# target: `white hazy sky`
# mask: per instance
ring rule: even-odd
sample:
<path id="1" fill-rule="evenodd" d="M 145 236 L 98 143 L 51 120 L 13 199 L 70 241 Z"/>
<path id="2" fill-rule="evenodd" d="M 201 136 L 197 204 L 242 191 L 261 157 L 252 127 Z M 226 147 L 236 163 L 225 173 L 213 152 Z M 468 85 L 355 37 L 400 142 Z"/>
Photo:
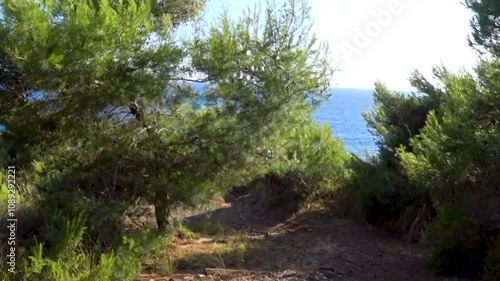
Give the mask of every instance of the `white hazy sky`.
<path id="1" fill-rule="evenodd" d="M 374 80 L 381 80 L 394 90 L 411 90 L 408 79 L 413 69 L 418 69 L 429 77 L 433 66 L 442 64 L 454 71 L 471 68 L 477 60 L 477 54 L 467 45 L 467 36 L 470 30 L 469 21 L 473 14 L 461 4 L 462 0 L 309 0 L 312 10 L 315 31 L 319 38 L 329 43 L 334 62 L 340 69 L 332 81 L 334 86 L 352 88 L 373 88 Z M 265 3 L 261 0 L 208 0 L 207 16 L 219 15 L 226 8 L 231 15 L 238 15 L 248 6 L 253 7 L 256 2 Z"/>

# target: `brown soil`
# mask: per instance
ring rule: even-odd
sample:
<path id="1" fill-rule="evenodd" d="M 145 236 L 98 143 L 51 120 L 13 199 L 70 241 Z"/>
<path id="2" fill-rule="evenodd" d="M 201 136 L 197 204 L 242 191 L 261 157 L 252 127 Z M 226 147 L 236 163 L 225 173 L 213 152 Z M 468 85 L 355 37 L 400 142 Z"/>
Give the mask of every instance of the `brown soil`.
<path id="1" fill-rule="evenodd" d="M 175 214 L 178 219 L 182 219 L 186 225 L 194 225 L 207 221 L 223 227 L 224 234 L 215 236 L 199 235 L 195 238 L 182 240 L 178 238 L 174 239 L 172 252 L 177 261 L 176 275 L 168 277 L 163 277 L 153 274 L 143 274 L 138 280 L 294 280 L 392 280 L 396 281 L 455 280 L 459 279 L 433 276 L 425 267 L 425 248 L 418 244 L 410 244 L 393 235 L 366 225 L 336 217 L 326 210 L 318 209 L 292 213 L 285 208 L 270 209 L 262 206 L 254 196 L 245 194 L 208 211 L 190 212 L 182 211 Z M 229 237 L 243 234 L 246 242 L 243 253 L 231 250 L 229 245 L 227 251 L 214 256 L 214 246 L 227 244 Z M 209 270 L 215 267 L 220 269 Z"/>

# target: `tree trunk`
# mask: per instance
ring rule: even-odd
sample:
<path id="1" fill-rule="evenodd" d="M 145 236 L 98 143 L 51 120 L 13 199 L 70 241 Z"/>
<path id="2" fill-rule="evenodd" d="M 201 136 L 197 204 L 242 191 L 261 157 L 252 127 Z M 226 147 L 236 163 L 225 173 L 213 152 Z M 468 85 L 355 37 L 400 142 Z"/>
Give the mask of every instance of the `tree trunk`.
<path id="1" fill-rule="evenodd" d="M 168 198 L 167 193 L 162 190 L 156 190 L 155 195 L 155 200 L 154 204 L 155 208 L 155 213 L 156 221 L 158 229 L 161 233 L 166 231 L 169 224 L 168 220 L 170 215 L 170 212 Z"/>

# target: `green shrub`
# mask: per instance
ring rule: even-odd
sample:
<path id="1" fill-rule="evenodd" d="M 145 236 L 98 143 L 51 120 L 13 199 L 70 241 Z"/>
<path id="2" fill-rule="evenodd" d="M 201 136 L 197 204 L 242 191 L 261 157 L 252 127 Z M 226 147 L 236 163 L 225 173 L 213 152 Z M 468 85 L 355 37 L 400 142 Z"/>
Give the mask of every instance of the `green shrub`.
<path id="1" fill-rule="evenodd" d="M 276 153 L 274 165 L 270 172 L 264 177 L 256 180 L 252 183 L 261 193 L 271 206 L 281 206 L 285 204 L 308 204 L 322 199 L 324 195 L 344 185 L 349 176 L 349 170 L 345 167 L 351 157 L 344 146 L 342 141 L 334 138 L 330 127 L 326 124 L 319 126 L 309 119 L 300 125 L 293 128 L 283 134 L 283 145 Z"/>
<path id="2" fill-rule="evenodd" d="M 115 258 L 114 254 L 110 253 L 95 254 L 84 247 L 82 238 L 85 231 L 85 218 L 82 214 L 71 220 L 66 220 L 64 229 L 59 237 L 60 239 L 57 243 L 53 244 L 51 249 L 45 251 L 43 242 L 36 244 L 30 251 L 30 255 L 21 259 L 20 264 L 22 279 L 35 280 L 52 280 L 56 281 L 61 280 L 110 280 L 113 272 L 112 270 L 115 262 Z"/>
<path id="3" fill-rule="evenodd" d="M 169 238 L 165 236 L 159 236 L 149 229 L 139 230 L 122 237 L 122 243 L 113 247 L 105 247 L 92 241 L 86 230 L 87 216 L 82 214 L 70 219 L 63 217 L 63 228 L 58 229 L 58 224 L 50 224 L 52 229 L 45 228 L 46 234 L 51 233 L 55 238 L 44 242 L 38 242 L 27 250 L 23 247 L 19 248 L 18 255 L 19 262 L 16 275 L 8 274 L 7 271 L 2 271 L 1 280 L 52 280 L 56 281 L 63 280 L 87 280 L 91 281 L 98 280 L 132 280 L 142 269 L 144 260 L 151 259 L 155 252 L 170 242 Z M 5 264 L 4 257 L 0 261 Z"/>
<path id="4" fill-rule="evenodd" d="M 418 134 L 425 125 L 427 115 L 430 110 L 437 109 L 446 98 L 446 94 L 441 88 L 433 86 L 418 72 L 414 72 L 410 80 L 411 84 L 418 89 L 418 93 L 407 94 L 391 91 L 381 82 L 376 82 L 374 96 L 374 105 L 371 111 L 362 113 L 375 139 L 380 152 L 374 156 L 366 155 L 366 159 L 352 157 L 348 164 L 348 168 L 352 171 L 351 177 L 340 193 L 336 208 L 341 214 L 352 216 L 358 219 L 407 235 L 409 239 L 419 239 L 424 223 L 434 217 L 434 212 L 428 191 L 408 182 L 396 153 L 399 146 L 405 146 L 407 150 L 411 151 L 410 138 Z M 448 71 L 444 68 L 434 68 L 434 77 L 444 77 L 449 76 Z"/>
<path id="5" fill-rule="evenodd" d="M 8 198 L 8 185 L 2 182 L 0 184 L 0 202 L 4 203 L 7 202 Z M 0 168 L 0 172 L 4 172 L 1 170 Z"/>
<path id="6" fill-rule="evenodd" d="M 400 155 L 406 174 L 412 183 L 429 191 L 437 213 L 437 220 L 432 224 L 427 234 L 433 248 L 431 262 L 437 271 L 452 274 L 481 274 L 486 255 L 500 232 L 500 218 L 498 212 L 500 172 L 500 127 L 497 120 L 500 120 L 500 100 L 498 96 L 500 89 L 500 60 L 489 62 L 482 62 L 476 70 L 477 77 L 470 74 L 454 75 L 443 79 L 448 96 L 438 112 L 431 112 L 427 119 L 427 123 L 419 136 L 412 139 L 413 154 L 400 148 Z"/>
<path id="7" fill-rule="evenodd" d="M 349 176 L 349 171 L 346 167 L 350 157 L 342 141 L 333 137 L 330 127 L 326 124 L 319 126 L 315 124 L 307 124 L 294 130 L 288 135 L 289 142 L 285 149 L 288 157 L 294 164 L 293 168 L 286 173 L 286 177 L 291 184 L 294 191 L 305 202 L 310 203 L 316 199 L 320 199 L 322 195 L 329 191 L 343 186 Z"/>
<path id="8" fill-rule="evenodd" d="M 192 232 L 197 233 L 204 235 L 214 236 L 215 235 L 219 235 L 224 233 L 224 229 L 223 226 L 217 223 L 214 223 L 210 221 L 203 221 L 205 222 L 198 223 L 191 225 L 188 227 Z"/>
<path id="9" fill-rule="evenodd" d="M 350 181 L 346 186 L 342 188 L 334 207 L 339 214 L 351 217 L 405 235 L 409 240 L 420 239 L 425 222 L 433 218 L 434 212 L 430 199 L 424 191 L 408 183 L 405 177 L 382 161 L 379 157 L 373 156 L 369 156 L 365 159 L 353 157 L 349 164 L 349 168 L 353 171 Z"/>
<path id="10" fill-rule="evenodd" d="M 396 155 L 397 150 L 400 146 L 404 146 L 411 152 L 410 139 L 414 136 L 419 134 L 421 129 L 425 126 L 426 118 L 429 111 L 437 109 L 446 97 L 446 94 L 439 88 L 432 85 L 416 70 L 410 78 L 411 85 L 418 89 L 417 93 L 406 94 L 389 90 L 385 85 L 380 82 L 375 83 L 374 99 L 374 104 L 372 110 L 368 112 L 364 112 L 363 115 L 379 149 L 379 154 L 382 161 L 391 168 L 398 169 L 399 160 Z M 444 68 L 434 68 L 434 77 L 445 77 L 449 75 L 448 71 Z"/>
<path id="11" fill-rule="evenodd" d="M 437 273 L 447 275 L 457 275 L 477 278 L 480 274 L 482 269 L 481 262 L 485 255 L 485 245 L 480 236 L 480 227 L 478 222 L 457 212 L 458 208 L 462 208 L 463 202 L 459 202 L 454 208 L 438 209 L 439 214 L 439 218 L 432 223 L 426 230 L 426 238 L 429 240 L 431 248 L 431 256 L 428 262 L 430 267 Z"/>
<path id="12" fill-rule="evenodd" d="M 175 220 L 173 224 L 173 226 L 180 238 L 183 239 L 193 238 L 194 236 L 190 228 L 189 229 L 186 225 L 185 226 L 181 220 Z"/>
<path id="13" fill-rule="evenodd" d="M 157 252 L 169 245 L 171 241 L 171 236 L 169 233 L 158 235 L 157 231 L 147 228 L 145 229 L 136 231 L 127 236 L 123 236 L 121 245 L 115 250 L 116 261 L 113 268 L 113 280 L 132 280 L 142 269 L 144 261 L 151 259 L 155 256 Z"/>

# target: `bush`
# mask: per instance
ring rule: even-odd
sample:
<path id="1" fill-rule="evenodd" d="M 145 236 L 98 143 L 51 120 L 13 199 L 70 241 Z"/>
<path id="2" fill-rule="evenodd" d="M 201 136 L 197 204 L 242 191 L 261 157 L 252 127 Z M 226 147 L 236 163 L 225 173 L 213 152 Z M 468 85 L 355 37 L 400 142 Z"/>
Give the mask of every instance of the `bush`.
<path id="1" fill-rule="evenodd" d="M 418 135 L 425 124 L 427 115 L 430 110 L 437 109 L 446 97 L 446 93 L 439 87 L 435 87 L 424 78 L 419 72 L 415 71 L 410 79 L 411 84 L 418 89 L 417 93 L 408 94 L 391 91 L 381 82 L 376 82 L 374 96 L 374 105 L 371 111 L 362 113 L 379 147 L 379 154 L 375 156 L 366 155 L 366 159 L 353 157 L 348 164 L 352 174 L 348 183 L 342 190 L 341 199 L 336 208 L 343 214 L 351 216 L 402 234 L 406 234 L 409 239 L 418 239 L 421 235 L 424 223 L 433 217 L 434 213 L 430 198 L 427 191 L 409 183 L 403 171 L 396 153 L 398 148 L 403 145 L 409 151 L 413 150 L 410 144 L 411 137 Z M 449 76 L 448 71 L 444 68 L 434 68 L 434 77 L 444 77 Z"/>
<path id="2" fill-rule="evenodd" d="M 439 274 L 450 275 L 458 275 L 472 278 L 476 278 L 480 275 L 482 268 L 481 264 L 486 252 L 486 246 L 480 235 L 480 227 L 478 222 L 461 214 L 456 213 L 463 203 L 462 201 L 452 208 L 450 207 L 445 210 L 439 210 L 439 218 L 426 229 L 426 238 L 429 240 L 431 248 L 431 258 L 428 260 L 430 268 Z"/>
<path id="3" fill-rule="evenodd" d="M 86 176 L 84 171 L 77 177 L 70 174 L 77 171 L 65 166 L 66 170 L 56 169 L 50 161 L 33 161 L 31 167 L 24 169 L 18 169 L 16 174 L 18 189 L 22 191 L 16 196 L 17 204 L 16 215 L 18 219 L 16 247 L 18 251 L 18 271 L 16 275 L 9 274 L 3 265 L 0 280 L 131 280 L 142 270 L 144 258 L 151 254 L 158 245 L 158 241 L 163 239 L 150 230 L 139 230 L 129 229 L 121 222 L 123 211 L 129 205 L 110 200 L 104 200 L 83 189 L 77 180 Z M 0 214 L 2 225 L 6 222 L 6 201 L 2 201 Z M 0 190 L 0 198 L 7 194 L 3 183 Z M 0 255 L 1 263 L 5 264 L 5 255 Z M 2 245 L 6 236 L 1 235 Z"/>
<path id="4" fill-rule="evenodd" d="M 297 204 L 309 204 L 322 199 L 329 191 L 334 191 L 344 185 L 348 178 L 350 173 L 346 166 L 350 157 L 344 146 L 342 141 L 334 138 L 330 127 L 326 124 L 319 126 L 311 120 L 307 121 L 283 134 L 283 145 L 276 153 L 271 171 L 264 177 L 256 180 L 251 185 L 260 190 L 264 198 L 272 206 L 279 206 L 290 203 Z"/>
<path id="5" fill-rule="evenodd" d="M 89 281 L 100 280 L 132 280 L 142 269 L 143 261 L 150 258 L 156 250 L 163 246 L 162 241 L 171 241 L 163 236 L 158 237 L 154 232 L 147 230 L 138 231 L 128 236 L 122 237 L 122 243 L 114 249 L 107 249 L 93 243 L 87 238 L 90 238 L 86 232 L 86 216 L 82 214 L 72 219 L 65 219 L 64 228 L 54 234 L 59 238 L 49 243 L 37 243 L 28 250 L 21 249 L 20 253 L 27 253 L 20 255 L 18 271 L 16 275 L 9 274 L 2 270 L 2 280 L 46 280 L 50 281 L 69 280 Z M 6 261 L 2 259 L 2 265 Z"/>
<path id="6" fill-rule="evenodd" d="M 436 87 L 432 85 L 416 70 L 410 78 L 411 85 L 418 89 L 417 93 L 408 94 L 391 91 L 383 84 L 380 82 L 375 83 L 374 102 L 374 106 L 370 112 L 364 112 L 363 115 L 372 134 L 376 139 L 381 160 L 392 168 L 399 169 L 399 160 L 396 155 L 397 150 L 401 145 L 405 146 L 407 150 L 411 151 L 410 139 L 419 134 L 421 129 L 425 126 L 427 115 L 429 111 L 438 109 L 440 105 L 447 96 L 440 87 Z M 434 69 L 434 77 L 444 77 L 449 76 L 449 72 L 443 67 Z"/>
<path id="7" fill-rule="evenodd" d="M 9 274 L 6 267 L 6 251 L 2 250 L 0 256 L 1 269 L 0 280 L 131 280 L 142 268 L 142 262 L 157 246 L 158 241 L 163 239 L 148 229 L 144 230 L 132 230 L 121 227 L 118 232 L 114 227 L 120 227 L 105 216 L 106 208 L 97 206 L 98 212 L 94 209 L 100 200 L 88 201 L 77 197 L 78 191 L 68 192 L 54 189 L 54 194 L 45 194 L 40 188 L 36 189 L 32 184 L 40 182 L 36 179 L 37 173 L 25 173 L 20 170 L 17 175 L 18 187 L 23 191 L 17 194 L 17 202 L 16 215 L 18 220 L 16 242 L 18 267 L 16 275 Z M 51 204 L 50 198 L 74 198 L 59 205 Z M 1 221 L 6 222 L 6 212 L 0 211 Z M 20 181 L 25 175 L 31 183 L 27 185 Z M 1 201 L 2 210 L 7 210 L 6 201 Z M 5 187 L 2 183 L 0 196 L 6 192 Z M 7 236 L 0 236 L 3 246 Z M 83 215 L 83 210 L 87 210 L 91 213 Z M 108 222 L 107 228 L 102 226 Z"/>
<path id="8" fill-rule="evenodd" d="M 443 79 L 448 96 L 438 112 L 433 111 L 429 114 L 426 125 L 419 136 L 412 139 L 413 154 L 400 148 L 400 154 L 405 171 L 411 182 L 429 191 L 437 213 L 437 220 L 430 226 L 427 236 L 433 248 L 432 263 L 437 271 L 452 274 L 480 274 L 487 254 L 500 233 L 500 215 L 498 211 L 500 174 L 500 127 L 497 120 L 500 120 L 500 100 L 498 96 L 500 89 L 500 60 L 489 62 L 482 62 L 476 70 L 477 78 L 469 74 L 455 75 Z"/>
<path id="9" fill-rule="evenodd" d="M 321 126 L 311 123 L 299 128 L 292 130 L 286 138 L 288 142 L 284 149 L 288 160 L 292 162 L 292 168 L 284 174 L 284 178 L 289 182 L 294 193 L 298 195 L 301 201 L 312 203 L 315 199 L 319 199 L 327 192 L 343 186 L 349 176 L 349 171 L 346 167 L 350 157 L 342 141 L 334 138 L 330 128 L 326 123 Z"/>
<path id="10" fill-rule="evenodd" d="M 349 162 L 349 168 L 353 171 L 349 182 L 341 191 L 335 209 L 341 215 L 349 216 L 406 236 L 408 240 L 420 239 L 422 235 L 424 224 L 433 218 L 435 214 L 429 197 L 427 193 L 408 183 L 406 178 L 396 170 L 377 156 L 367 156 L 366 160 L 355 157 Z"/>
<path id="11" fill-rule="evenodd" d="M 15 278 L 33 280 L 52 280 L 56 281 L 61 280 L 110 280 L 112 275 L 112 270 L 115 260 L 113 253 L 94 254 L 85 247 L 83 243 L 83 235 L 85 231 L 85 218 L 82 214 L 71 220 L 66 220 L 65 227 L 61 232 L 60 239 L 57 243 L 53 244 L 50 249 L 46 250 L 43 243 L 38 243 L 30 249 L 29 256 L 22 258 L 20 262 L 20 271 Z"/>
<path id="12" fill-rule="evenodd" d="M 116 258 L 113 268 L 113 275 L 112 280 L 130 280 L 137 276 L 137 275 L 143 268 L 144 260 L 150 260 L 158 254 L 161 250 L 171 243 L 171 234 L 164 234 L 160 235 L 150 229 L 147 228 L 142 230 L 138 230 L 128 235 L 122 237 L 122 243 L 114 250 Z"/>

